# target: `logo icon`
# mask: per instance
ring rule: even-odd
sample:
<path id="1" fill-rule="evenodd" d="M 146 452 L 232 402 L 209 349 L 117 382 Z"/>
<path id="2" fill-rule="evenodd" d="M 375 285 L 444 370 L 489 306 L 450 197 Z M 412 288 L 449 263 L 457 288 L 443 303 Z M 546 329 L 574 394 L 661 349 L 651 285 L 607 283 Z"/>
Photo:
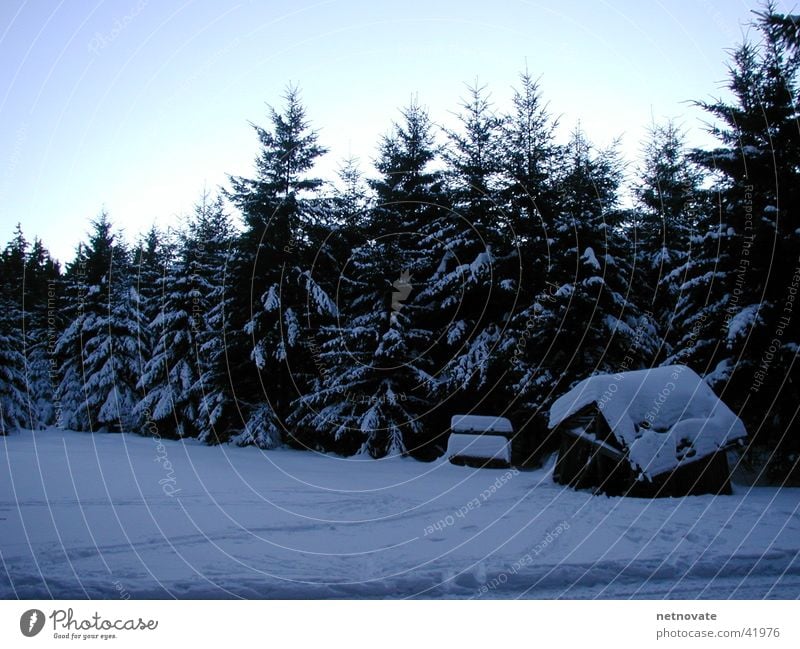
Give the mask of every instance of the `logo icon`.
<path id="1" fill-rule="evenodd" d="M 392 321 L 396 320 L 397 315 L 403 307 L 405 301 L 409 296 L 413 289 L 413 284 L 411 283 L 412 277 L 409 270 L 403 270 L 399 278 L 393 282 L 392 286 L 394 290 L 392 294 L 392 299 L 391 306 L 392 310 L 391 317 Z"/>
<path id="2" fill-rule="evenodd" d="M 22 614 L 20 621 L 20 629 L 23 635 L 27 637 L 31 637 L 35 636 L 43 629 L 45 622 L 45 616 L 43 612 L 37 609 L 30 609 Z"/>

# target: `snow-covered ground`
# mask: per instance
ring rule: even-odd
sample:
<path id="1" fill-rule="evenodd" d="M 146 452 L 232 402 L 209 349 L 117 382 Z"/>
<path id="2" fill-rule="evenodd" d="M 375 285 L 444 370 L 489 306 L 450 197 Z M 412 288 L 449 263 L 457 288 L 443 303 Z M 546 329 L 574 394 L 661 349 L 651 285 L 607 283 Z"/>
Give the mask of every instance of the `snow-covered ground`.
<path id="1" fill-rule="evenodd" d="M 646 500 L 594 496 L 553 485 L 548 471 L 485 470 L 395 458 L 381 461 L 338 458 L 288 450 L 261 452 L 255 448 L 207 447 L 194 442 L 163 442 L 134 435 L 90 434 L 51 430 L 0 439 L 0 598 L 64 597 L 289 598 L 363 597 L 700 598 L 797 598 L 800 594 L 800 489 L 734 487 L 734 496 Z"/>

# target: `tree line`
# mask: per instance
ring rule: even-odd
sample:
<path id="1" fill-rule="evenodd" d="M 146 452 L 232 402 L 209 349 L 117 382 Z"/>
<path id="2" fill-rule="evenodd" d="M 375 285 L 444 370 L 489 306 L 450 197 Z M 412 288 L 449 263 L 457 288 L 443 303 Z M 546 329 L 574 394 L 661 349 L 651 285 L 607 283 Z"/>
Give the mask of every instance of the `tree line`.
<path id="1" fill-rule="evenodd" d="M 798 47 L 786 20 L 769 6 L 756 19 L 757 39 L 740 44 L 729 61 L 728 100 L 697 102 L 709 115 L 714 148 L 689 149 L 682 129 L 672 122 L 652 126 L 632 180 L 615 145 L 598 149 L 579 127 L 562 143 L 537 80 L 523 72 L 507 108 L 498 110 L 485 86 L 468 87 L 452 131 L 437 128 L 422 105 L 412 101 L 380 142 L 374 168 L 365 175 L 354 158 L 342 163 L 336 183 L 317 178 L 314 165 L 325 153 L 296 87 L 288 87 L 279 108 L 270 108 L 266 126 L 253 126 L 260 146 L 252 174 L 233 177 L 217 196 L 206 192 L 179 228 L 153 229 L 128 243 L 104 212 L 92 222 L 89 235 L 62 269 L 38 238 L 31 245 L 18 227 L 0 262 L 0 424 L 2 432 L 53 425 L 84 431 L 123 431 L 272 448 L 279 445 L 377 457 L 401 453 L 428 460 L 443 452 L 450 415 L 469 411 L 510 416 L 527 453 L 535 458 L 550 447 L 545 418 L 550 404 L 579 380 L 595 372 L 616 372 L 678 362 L 694 368 L 745 421 L 753 448 L 768 449 L 772 474 L 781 478 L 797 471 L 800 436 L 797 431 L 800 256 L 800 138 L 797 96 Z"/>

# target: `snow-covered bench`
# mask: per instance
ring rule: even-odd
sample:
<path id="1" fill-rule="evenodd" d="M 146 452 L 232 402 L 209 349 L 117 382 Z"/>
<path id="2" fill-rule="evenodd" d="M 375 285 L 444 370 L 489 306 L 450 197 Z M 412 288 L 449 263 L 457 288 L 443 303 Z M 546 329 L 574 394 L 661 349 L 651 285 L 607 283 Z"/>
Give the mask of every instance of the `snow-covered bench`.
<path id="1" fill-rule="evenodd" d="M 450 462 L 454 464 L 481 467 L 509 467 L 511 463 L 511 444 L 510 437 L 514 431 L 510 421 L 503 417 L 468 415 L 454 415 L 451 420 L 451 428 L 446 455 Z"/>

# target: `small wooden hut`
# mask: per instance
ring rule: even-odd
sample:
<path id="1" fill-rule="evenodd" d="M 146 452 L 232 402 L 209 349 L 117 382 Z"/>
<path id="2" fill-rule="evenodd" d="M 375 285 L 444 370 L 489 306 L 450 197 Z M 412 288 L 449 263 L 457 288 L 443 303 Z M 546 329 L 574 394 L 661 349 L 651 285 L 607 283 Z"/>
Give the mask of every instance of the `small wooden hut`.
<path id="1" fill-rule="evenodd" d="M 513 429 L 511 422 L 504 417 L 470 415 L 456 415 L 451 418 L 451 430 L 448 440 L 446 455 L 451 463 L 475 467 L 506 468 L 511 466 L 511 440 Z"/>
<path id="2" fill-rule="evenodd" d="M 590 488 L 599 493 L 648 497 L 731 493 L 727 450 L 745 440 L 746 431 L 740 419 L 718 398 L 707 384 L 688 367 L 676 365 L 644 370 L 593 376 L 582 381 L 555 402 L 550 411 L 550 428 L 560 435 L 560 447 L 554 471 L 554 481 L 577 488 Z"/>

